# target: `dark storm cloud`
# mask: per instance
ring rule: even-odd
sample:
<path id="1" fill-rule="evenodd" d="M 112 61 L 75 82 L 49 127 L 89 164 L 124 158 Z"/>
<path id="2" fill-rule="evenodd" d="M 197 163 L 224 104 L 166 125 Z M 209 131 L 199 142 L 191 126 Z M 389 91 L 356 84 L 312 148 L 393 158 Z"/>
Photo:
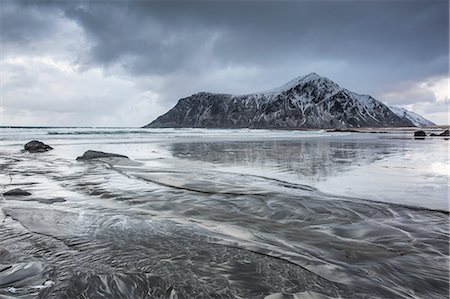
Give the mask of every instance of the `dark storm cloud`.
<path id="1" fill-rule="evenodd" d="M 135 7 L 129 7 L 122 5 L 112 7 L 101 4 L 77 7 L 73 7 L 65 11 L 67 17 L 76 21 L 85 31 L 91 42 L 91 47 L 86 54 L 83 63 L 97 65 L 97 64 L 107 67 L 118 63 L 127 70 L 134 74 L 163 74 L 180 69 L 194 57 L 210 33 L 210 31 L 186 29 L 177 25 L 167 26 L 152 15 L 141 16 Z"/>
<path id="2" fill-rule="evenodd" d="M 6 1 L 2 3 L 0 13 L 0 28 L 1 34 L 0 36 L 3 46 L 7 44 L 13 44 L 20 47 L 28 45 L 33 41 L 44 37 L 54 30 L 54 19 L 50 16 L 56 11 L 42 11 L 39 9 L 35 9 L 25 6 L 18 7 L 15 3 Z"/>
<path id="3" fill-rule="evenodd" d="M 425 72 L 443 73 L 447 71 L 445 60 L 448 56 L 448 1 L 355 1 L 235 2 L 177 2 L 173 1 L 159 2 L 146 1 L 110 2 L 95 1 L 91 2 L 53 2 L 50 7 L 59 7 L 66 17 L 78 23 L 88 36 L 90 43 L 80 62 L 86 65 L 101 65 L 106 67 L 119 64 L 132 74 L 164 74 L 188 68 L 208 67 L 201 63 L 201 55 L 208 55 L 209 63 L 270 66 L 274 64 L 324 58 L 367 66 L 379 64 L 396 72 L 403 67 L 416 76 Z M 20 37 L 20 27 L 13 23 L 7 25 L 6 32 Z M 41 33 L 50 28 L 35 27 L 36 17 L 30 17 L 30 27 Z M 41 16 L 48 14 L 48 4 L 40 12 Z M 14 20 L 22 25 L 27 21 Z"/>
<path id="4" fill-rule="evenodd" d="M 323 57 L 365 64 L 384 63 L 386 67 L 415 64 L 441 73 L 446 71 L 447 66 L 437 62 L 448 55 L 448 3 L 444 1 L 396 2 L 375 2 L 251 2 L 215 3 L 135 2 L 113 8 L 103 4 L 68 11 L 67 15 L 77 21 L 93 40 L 92 62 L 116 63 L 119 58 L 131 57 L 128 66 L 129 70 L 141 73 L 172 71 L 194 56 L 216 33 L 218 37 L 210 50 L 217 61 L 224 64 L 258 64 L 267 65 L 281 63 L 285 60 L 303 58 L 313 59 Z"/>

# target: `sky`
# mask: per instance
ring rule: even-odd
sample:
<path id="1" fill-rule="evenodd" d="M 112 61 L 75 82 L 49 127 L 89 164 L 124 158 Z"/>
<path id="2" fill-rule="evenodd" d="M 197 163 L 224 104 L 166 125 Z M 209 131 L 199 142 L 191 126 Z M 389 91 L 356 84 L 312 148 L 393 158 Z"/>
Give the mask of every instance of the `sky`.
<path id="1" fill-rule="evenodd" d="M 387 104 L 406 108 L 422 115 L 438 124 L 449 124 L 449 4 L 448 0 L 330 1 L 118 1 L 40 1 L 0 0 L 0 125 L 99 126 L 144 126 L 173 107 L 179 99 L 201 91 L 244 94 L 275 88 L 297 77 L 315 72 L 354 92 L 370 95 Z"/>

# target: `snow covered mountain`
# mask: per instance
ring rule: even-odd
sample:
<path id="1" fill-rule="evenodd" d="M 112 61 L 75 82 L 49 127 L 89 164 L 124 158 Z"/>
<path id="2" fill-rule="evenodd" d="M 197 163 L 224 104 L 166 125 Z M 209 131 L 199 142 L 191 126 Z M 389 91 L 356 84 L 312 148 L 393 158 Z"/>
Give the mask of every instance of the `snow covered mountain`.
<path id="1" fill-rule="evenodd" d="M 431 120 L 426 119 L 418 114 L 403 108 L 391 106 L 388 106 L 391 111 L 393 112 L 401 118 L 406 119 L 412 122 L 415 126 L 419 127 L 426 126 L 431 126 L 436 124 L 430 121 Z"/>
<path id="2" fill-rule="evenodd" d="M 312 73 L 306 76 L 297 78 L 278 88 L 268 91 L 244 95 L 217 94 L 201 92 L 179 100 L 173 108 L 146 126 L 148 128 L 186 127 L 209 128 L 347 128 L 370 127 L 391 127 L 414 126 L 413 122 L 408 118 L 400 117 L 384 104 L 368 95 L 360 95 L 339 86 L 329 79 Z"/>

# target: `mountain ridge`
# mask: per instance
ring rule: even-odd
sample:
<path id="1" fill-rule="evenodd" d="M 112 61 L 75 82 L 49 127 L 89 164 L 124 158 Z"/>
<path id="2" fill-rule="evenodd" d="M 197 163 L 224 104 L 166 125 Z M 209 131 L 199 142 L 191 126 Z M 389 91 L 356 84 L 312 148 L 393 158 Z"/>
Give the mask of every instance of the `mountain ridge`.
<path id="1" fill-rule="evenodd" d="M 389 106 L 388 106 L 391 110 L 392 111 L 400 117 L 409 119 L 416 127 L 429 126 L 437 125 L 435 123 L 429 120 L 414 112 L 401 107 Z"/>
<path id="2" fill-rule="evenodd" d="M 404 115 L 398 115 L 383 103 L 368 95 L 361 95 L 341 87 L 331 80 L 315 73 L 311 73 L 305 76 L 296 78 L 277 88 L 267 91 L 241 95 L 236 95 L 221 93 L 200 92 L 179 100 L 175 106 L 152 122 L 144 127 L 149 128 L 185 127 L 204 128 L 259 128 L 282 129 L 307 128 L 327 129 L 336 128 L 383 127 L 403 127 L 416 126 L 412 120 Z"/>

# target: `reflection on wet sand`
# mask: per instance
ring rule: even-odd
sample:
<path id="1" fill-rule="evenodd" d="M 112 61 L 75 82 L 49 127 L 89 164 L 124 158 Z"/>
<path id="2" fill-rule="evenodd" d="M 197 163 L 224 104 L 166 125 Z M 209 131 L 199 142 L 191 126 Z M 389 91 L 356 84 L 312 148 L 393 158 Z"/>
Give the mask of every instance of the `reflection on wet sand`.
<path id="1" fill-rule="evenodd" d="M 171 148 L 173 154 L 177 157 L 227 165 L 271 167 L 294 173 L 306 180 L 319 181 L 338 174 L 346 170 L 346 168 L 360 164 L 367 164 L 385 157 L 394 151 L 393 145 L 387 143 L 363 142 L 308 139 L 310 140 L 288 141 L 215 142 L 174 143 Z"/>

